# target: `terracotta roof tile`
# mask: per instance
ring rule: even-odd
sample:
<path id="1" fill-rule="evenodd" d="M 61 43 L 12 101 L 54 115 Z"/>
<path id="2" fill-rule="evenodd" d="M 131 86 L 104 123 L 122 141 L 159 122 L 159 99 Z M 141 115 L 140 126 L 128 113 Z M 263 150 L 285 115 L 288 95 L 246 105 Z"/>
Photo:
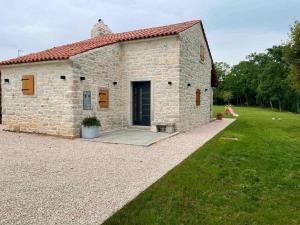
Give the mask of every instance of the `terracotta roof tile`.
<path id="1" fill-rule="evenodd" d="M 28 63 L 44 61 L 57 60 L 64 60 L 70 58 L 70 57 L 93 49 L 108 45 L 119 42 L 126 41 L 142 39 L 164 36 L 174 35 L 179 33 L 187 29 L 200 22 L 200 19 L 166 26 L 136 30 L 128 32 L 112 34 L 102 36 L 70 44 L 52 48 L 47 50 L 35 53 L 30 54 L 16 58 L 0 62 L 0 65 L 6 65 L 24 63 Z"/>

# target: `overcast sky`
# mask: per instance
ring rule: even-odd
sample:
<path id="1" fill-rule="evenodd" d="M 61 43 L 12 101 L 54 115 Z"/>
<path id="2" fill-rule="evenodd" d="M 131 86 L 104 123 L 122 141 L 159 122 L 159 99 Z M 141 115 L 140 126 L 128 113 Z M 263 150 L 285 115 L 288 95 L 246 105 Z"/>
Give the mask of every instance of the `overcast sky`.
<path id="1" fill-rule="evenodd" d="M 196 19 L 202 19 L 215 62 L 216 61 L 223 61 L 232 65 L 242 60 L 251 52 L 260 52 L 267 48 L 286 40 L 290 25 L 295 20 L 300 18 L 300 0 L 183 0 L 142 0 L 138 1 L 120 0 L 53 0 L 49 1 L 31 0 L 0 0 L 0 60 L 16 57 L 18 53 L 18 49 L 22 49 L 21 55 L 89 38 L 91 28 L 100 17 L 115 32 L 119 32 L 186 21 Z"/>

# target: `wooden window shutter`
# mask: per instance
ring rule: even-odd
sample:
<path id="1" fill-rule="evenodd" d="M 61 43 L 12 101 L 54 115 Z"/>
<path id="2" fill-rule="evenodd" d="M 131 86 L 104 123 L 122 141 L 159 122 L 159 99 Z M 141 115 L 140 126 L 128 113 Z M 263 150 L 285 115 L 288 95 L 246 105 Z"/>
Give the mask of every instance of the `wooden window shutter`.
<path id="1" fill-rule="evenodd" d="M 100 108 L 109 108 L 109 93 L 108 89 L 100 89 L 99 94 L 99 102 Z"/>
<path id="2" fill-rule="evenodd" d="M 196 106 L 199 106 L 200 105 L 201 97 L 201 91 L 202 90 L 198 89 L 196 91 Z"/>
<path id="3" fill-rule="evenodd" d="M 202 44 L 200 47 L 200 59 L 203 63 L 205 59 L 205 48 Z"/>
<path id="4" fill-rule="evenodd" d="M 34 95 L 34 76 L 32 75 L 24 75 L 22 78 L 22 91 L 24 95 Z"/>

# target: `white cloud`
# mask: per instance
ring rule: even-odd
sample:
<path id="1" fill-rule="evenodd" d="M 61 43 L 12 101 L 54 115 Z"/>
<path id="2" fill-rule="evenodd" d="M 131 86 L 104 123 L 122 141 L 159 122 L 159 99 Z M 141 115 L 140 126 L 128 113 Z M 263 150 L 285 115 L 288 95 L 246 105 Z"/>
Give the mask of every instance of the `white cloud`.
<path id="1" fill-rule="evenodd" d="M 114 32 L 118 32 L 185 21 L 193 19 L 202 19 L 214 57 L 216 61 L 226 61 L 232 64 L 237 62 L 253 51 L 261 51 L 275 44 L 279 44 L 281 39 L 285 39 L 289 24 L 299 17 L 300 5 L 298 0 L 289 0 L 285 1 L 275 0 L 270 1 L 252 0 L 239 1 L 235 0 L 214 1 L 208 0 L 133 0 L 129 1 L 117 0 L 53 0 L 49 1 L 27 0 L 22 1 L 16 0 L 0 0 L 1 9 L 0 32 L 0 60 L 17 56 L 17 49 L 22 49 L 25 53 L 40 51 L 55 46 L 89 38 L 91 26 L 101 17 L 111 28 Z"/>

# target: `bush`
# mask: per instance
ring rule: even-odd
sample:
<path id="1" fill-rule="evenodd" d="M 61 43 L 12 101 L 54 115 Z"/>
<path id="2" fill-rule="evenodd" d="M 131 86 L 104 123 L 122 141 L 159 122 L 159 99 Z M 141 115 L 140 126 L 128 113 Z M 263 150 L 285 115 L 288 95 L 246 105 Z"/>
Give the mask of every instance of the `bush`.
<path id="1" fill-rule="evenodd" d="M 85 127 L 97 126 L 100 127 L 101 125 L 99 120 L 95 117 L 86 117 L 88 118 L 84 118 L 82 122 L 82 125 Z"/>

